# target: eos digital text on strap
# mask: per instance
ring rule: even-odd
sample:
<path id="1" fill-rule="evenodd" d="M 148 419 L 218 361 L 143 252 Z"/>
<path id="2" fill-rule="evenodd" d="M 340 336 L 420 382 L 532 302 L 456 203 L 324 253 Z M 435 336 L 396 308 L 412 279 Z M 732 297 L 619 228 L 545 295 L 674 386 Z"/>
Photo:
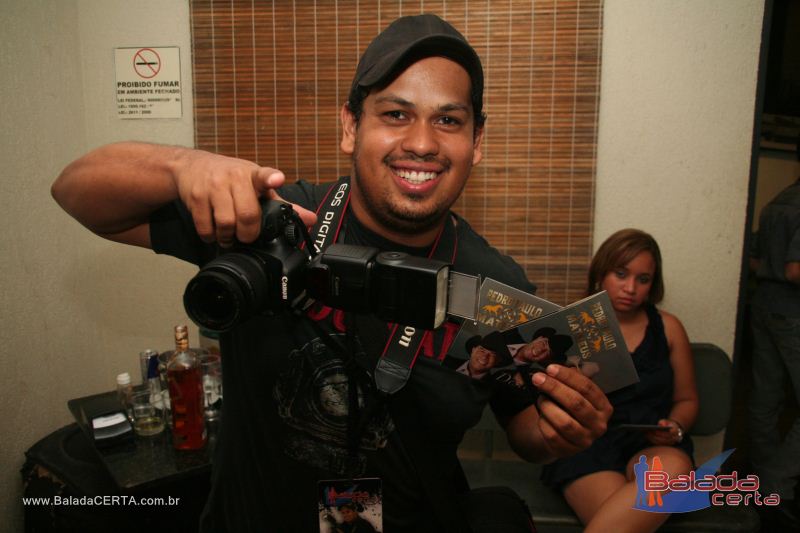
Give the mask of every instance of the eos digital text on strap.
<path id="1" fill-rule="evenodd" d="M 439 327 L 448 315 L 474 320 L 477 313 L 479 279 L 474 276 L 453 272 L 450 268 L 457 246 L 456 242 L 440 243 L 438 237 L 428 257 L 417 257 L 405 253 L 337 243 L 349 200 L 350 184 L 346 177 L 331 186 L 317 213 L 319 219 L 310 234 L 290 204 L 269 200 L 262 202 L 262 228 L 258 239 L 251 244 L 237 243 L 229 249 L 218 248 L 218 256 L 204 266 L 189 282 L 184 293 L 184 305 L 190 318 L 205 329 L 218 332 L 227 331 L 254 315 L 288 308 L 302 309 L 317 301 L 334 308 L 352 312 L 370 314 L 386 322 L 400 325 L 400 333 L 408 333 L 408 328 L 431 330 Z"/>

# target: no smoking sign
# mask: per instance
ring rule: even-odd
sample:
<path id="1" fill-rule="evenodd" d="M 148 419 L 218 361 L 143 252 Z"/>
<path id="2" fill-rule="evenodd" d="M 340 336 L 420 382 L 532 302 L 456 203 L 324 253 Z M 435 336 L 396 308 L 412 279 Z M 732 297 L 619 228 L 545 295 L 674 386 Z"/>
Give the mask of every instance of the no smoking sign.
<path id="1" fill-rule="evenodd" d="M 128 119 L 157 118 L 181 118 L 182 108 L 180 68 L 180 56 L 178 47 L 135 47 L 137 48 L 115 48 L 116 92 L 117 112 L 119 118 Z"/>
<path id="2" fill-rule="evenodd" d="M 145 79 L 151 79 L 159 73 L 161 66 L 161 62 L 159 54 L 154 50 L 150 48 L 144 48 L 137 51 L 134 55 L 133 63 L 135 72 L 141 77 Z"/>

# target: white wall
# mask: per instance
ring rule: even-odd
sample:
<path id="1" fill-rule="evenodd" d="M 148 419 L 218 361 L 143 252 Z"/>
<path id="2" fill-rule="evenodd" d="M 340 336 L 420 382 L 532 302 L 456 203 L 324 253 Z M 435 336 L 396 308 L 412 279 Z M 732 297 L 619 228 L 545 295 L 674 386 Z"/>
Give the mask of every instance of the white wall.
<path id="1" fill-rule="evenodd" d="M 758 63 L 764 2 L 760 0 L 675 0 L 669 1 L 605 0 L 594 237 L 595 249 L 612 233 L 624 227 L 637 227 L 653 234 L 662 249 L 666 290 L 663 307 L 677 315 L 683 322 L 692 341 L 714 343 L 731 355 L 733 350 L 750 167 Z"/>
<path id="2" fill-rule="evenodd" d="M 66 406 L 66 400 L 114 388 L 114 376 L 123 370 L 138 376 L 138 352 L 145 347 L 169 348 L 173 324 L 187 321 L 179 298 L 192 269 L 168 258 L 157 258 L 149 251 L 129 248 L 94 237 L 65 214 L 50 197 L 49 187 L 63 166 L 94 146 L 119 139 L 135 139 L 191 145 L 193 141 L 189 15 L 187 1 L 65 0 L 0 0 L 0 60 L 3 127 L 0 132 L 0 225 L 0 269 L 3 273 L 3 302 L 0 306 L 0 421 L 0 531 L 22 531 L 21 474 L 24 451 L 43 436 L 72 421 Z M 180 46 L 183 75 L 184 119 L 125 121 L 116 118 L 113 49 L 126 46 Z"/>
<path id="3" fill-rule="evenodd" d="M 595 248 L 613 232 L 624 227 L 639 227 L 654 234 L 663 251 L 666 289 L 664 307 L 681 317 L 692 341 L 712 342 L 732 354 L 749 177 L 759 48 L 763 6 L 762 0 L 723 0 L 652 2 L 629 0 L 608 0 L 605 5 L 595 221 Z"/>

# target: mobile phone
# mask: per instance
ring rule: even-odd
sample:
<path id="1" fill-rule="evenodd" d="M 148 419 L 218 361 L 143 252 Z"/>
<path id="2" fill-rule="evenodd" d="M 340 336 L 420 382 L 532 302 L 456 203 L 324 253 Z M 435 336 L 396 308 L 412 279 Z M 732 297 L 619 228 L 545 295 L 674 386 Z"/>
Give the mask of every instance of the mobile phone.
<path id="1" fill-rule="evenodd" d="M 660 426 L 656 424 L 618 424 L 610 429 L 618 429 L 640 431 L 649 431 L 654 430 L 667 431 L 672 428 L 669 426 Z"/>

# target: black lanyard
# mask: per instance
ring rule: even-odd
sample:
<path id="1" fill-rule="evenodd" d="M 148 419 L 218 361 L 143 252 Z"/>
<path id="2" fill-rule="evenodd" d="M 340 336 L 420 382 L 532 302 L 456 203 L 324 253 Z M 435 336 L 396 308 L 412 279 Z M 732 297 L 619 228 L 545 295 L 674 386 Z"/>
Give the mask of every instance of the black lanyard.
<path id="1" fill-rule="evenodd" d="M 390 324 L 391 330 L 383 352 L 374 370 L 375 384 L 380 392 L 388 394 L 396 393 L 407 383 L 422 346 L 422 341 L 426 331 L 398 324 Z M 317 210 L 317 221 L 311 233 L 315 248 L 318 253 L 323 251 L 338 239 L 349 202 L 350 188 L 349 177 L 344 176 L 332 185 Z M 452 217 L 448 216 L 449 224 L 444 224 L 435 240 L 427 257 L 448 262 L 452 264 L 455 260 L 457 249 L 457 235 Z"/>

